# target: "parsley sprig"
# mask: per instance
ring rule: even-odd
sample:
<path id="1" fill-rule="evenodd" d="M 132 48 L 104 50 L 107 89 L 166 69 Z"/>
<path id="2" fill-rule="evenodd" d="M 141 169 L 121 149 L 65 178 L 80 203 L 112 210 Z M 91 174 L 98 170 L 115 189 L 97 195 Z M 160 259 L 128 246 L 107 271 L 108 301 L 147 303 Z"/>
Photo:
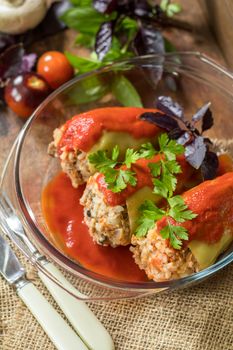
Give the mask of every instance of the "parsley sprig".
<path id="1" fill-rule="evenodd" d="M 169 140 L 168 135 L 163 133 L 159 138 L 160 151 L 156 151 L 151 143 L 143 144 L 141 150 L 141 155 L 147 158 L 150 158 L 157 154 L 161 154 L 161 159 L 155 163 L 148 163 L 153 177 L 153 181 L 154 187 L 153 192 L 159 195 L 167 200 L 167 208 L 166 210 L 159 208 L 151 201 L 146 200 L 139 208 L 140 216 L 135 234 L 139 237 L 143 237 L 147 235 L 147 232 L 155 226 L 155 222 L 166 216 L 167 225 L 159 232 L 164 239 L 169 239 L 171 246 L 176 249 L 181 249 L 182 244 L 182 240 L 188 240 L 188 234 L 187 229 L 181 226 L 172 224 L 171 218 L 177 223 L 182 223 L 187 220 L 191 220 L 198 215 L 189 210 L 182 197 L 178 195 L 173 196 L 177 183 L 177 179 L 175 175 L 182 172 L 180 165 L 176 160 L 176 156 L 184 153 L 184 147 L 173 140 Z"/>
<path id="2" fill-rule="evenodd" d="M 154 228 L 156 222 L 166 216 L 167 225 L 161 229 L 160 234 L 165 239 L 169 239 L 171 246 L 176 249 L 181 249 L 182 244 L 182 240 L 188 240 L 188 232 L 186 228 L 181 226 L 172 224 L 171 219 L 172 217 L 176 223 L 182 223 L 187 220 L 191 220 L 198 215 L 189 210 L 182 197 L 178 195 L 168 199 L 168 206 L 166 210 L 159 208 L 151 201 L 147 200 L 140 206 L 139 210 L 140 214 L 139 223 L 135 233 L 137 237 L 142 237 L 146 236 L 149 230 Z"/>
<path id="3" fill-rule="evenodd" d="M 131 186 L 136 186 L 137 182 L 136 173 L 130 169 L 132 164 L 136 162 L 142 156 L 138 152 L 132 149 L 127 149 L 125 154 L 125 158 L 123 162 L 119 161 L 120 150 L 117 144 L 112 151 L 111 157 L 108 156 L 106 151 L 99 150 L 95 153 L 90 154 L 88 158 L 90 163 L 94 165 L 96 169 L 102 173 L 105 177 L 105 181 L 108 185 L 108 189 L 115 193 L 119 193 L 126 188 L 128 184 L 133 185 Z M 123 164 L 126 167 L 122 167 Z"/>
<path id="4" fill-rule="evenodd" d="M 160 149 L 159 151 L 155 150 L 154 146 L 150 143 L 143 144 L 140 150 L 140 155 L 145 158 L 149 159 L 156 155 L 161 155 L 161 159 L 155 163 L 149 163 L 149 167 L 152 175 L 154 179 L 153 180 L 154 188 L 153 192 L 165 198 L 171 197 L 175 189 L 177 184 L 177 180 L 175 175 L 181 173 L 181 168 L 179 164 L 176 160 L 176 156 L 184 153 L 184 147 L 176 142 L 175 140 L 170 140 L 167 134 L 163 132 L 158 139 Z"/>

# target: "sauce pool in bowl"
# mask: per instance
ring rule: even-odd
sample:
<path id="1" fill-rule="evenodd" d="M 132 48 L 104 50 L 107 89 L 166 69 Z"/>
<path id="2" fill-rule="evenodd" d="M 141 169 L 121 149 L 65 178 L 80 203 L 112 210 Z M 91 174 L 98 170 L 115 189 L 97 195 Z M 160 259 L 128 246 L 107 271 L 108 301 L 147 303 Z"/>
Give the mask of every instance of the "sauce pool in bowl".
<path id="1" fill-rule="evenodd" d="M 50 232 L 51 232 L 51 237 L 57 248 L 72 259 L 76 261 L 84 267 L 92 271 L 114 279 L 134 282 L 147 281 L 147 278 L 144 272 L 140 270 L 136 264 L 128 247 L 118 247 L 116 248 L 100 246 L 94 242 L 89 234 L 88 229 L 83 220 L 83 208 L 79 202 L 85 188 L 84 184 L 77 189 L 73 188 L 69 179 L 64 173 L 58 173 L 47 185 L 44 189 L 42 195 L 42 211 Z"/>

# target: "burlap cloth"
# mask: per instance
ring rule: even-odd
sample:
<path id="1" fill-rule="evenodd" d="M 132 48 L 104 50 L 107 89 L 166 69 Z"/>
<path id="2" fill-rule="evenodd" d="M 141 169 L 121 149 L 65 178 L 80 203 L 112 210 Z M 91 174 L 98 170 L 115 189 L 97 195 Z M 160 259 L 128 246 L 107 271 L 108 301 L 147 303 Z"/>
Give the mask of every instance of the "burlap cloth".
<path id="1" fill-rule="evenodd" d="M 128 301 L 101 302 L 89 303 L 89 306 L 108 330 L 112 336 L 117 350 L 228 350 L 233 349 L 233 267 L 231 264 L 209 280 L 191 288 L 158 294 L 147 298 Z M 17 296 L 15 292 L 4 280 L 0 278 L 0 350 L 51 350 L 55 348 L 34 318 Z M 38 278 L 33 268 L 19 253 L 22 263 L 27 267 L 28 275 L 42 292 L 53 306 L 58 309 L 56 304 Z M 233 148 L 231 143 L 230 148 Z"/>

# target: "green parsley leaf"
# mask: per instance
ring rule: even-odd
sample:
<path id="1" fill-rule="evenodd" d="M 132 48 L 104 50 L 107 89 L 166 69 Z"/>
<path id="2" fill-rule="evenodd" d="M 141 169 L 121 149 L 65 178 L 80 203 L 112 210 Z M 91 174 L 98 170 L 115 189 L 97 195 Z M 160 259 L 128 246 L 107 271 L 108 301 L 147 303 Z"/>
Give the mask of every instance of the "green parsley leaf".
<path id="1" fill-rule="evenodd" d="M 172 161 L 175 160 L 177 155 L 180 155 L 184 153 L 184 147 L 176 142 L 175 140 L 170 140 L 168 136 L 168 134 L 164 133 L 159 136 L 158 140 L 160 148 L 160 152 L 164 153 L 166 158 L 168 161 Z"/>
<path id="2" fill-rule="evenodd" d="M 136 186 L 137 182 L 137 180 L 135 176 L 136 175 L 135 172 L 134 172 L 130 170 L 120 170 L 121 173 L 122 171 L 122 175 L 124 180 L 126 184 L 128 183 L 133 186 Z"/>
<path id="3" fill-rule="evenodd" d="M 114 172 L 114 177 L 113 182 L 111 179 L 111 182 L 108 182 L 108 187 L 112 192 L 116 193 L 120 192 L 126 188 L 128 183 L 132 185 L 132 186 L 136 186 L 137 182 L 136 178 L 135 177 L 135 173 L 129 170 L 121 170 L 123 169 L 118 170 L 114 169 L 116 172 L 115 174 Z M 109 177 L 105 178 L 105 179 L 107 183 L 108 178 Z"/>
<path id="4" fill-rule="evenodd" d="M 146 216 L 148 217 L 152 217 L 147 215 L 150 215 L 148 214 L 149 212 L 153 214 L 154 221 L 155 220 L 157 220 L 161 218 L 165 213 L 165 211 L 159 208 L 150 200 L 145 200 L 141 206 L 140 205 L 139 210 L 144 216 L 146 212 Z"/>
<path id="5" fill-rule="evenodd" d="M 165 213 L 165 211 L 159 208 L 150 200 L 146 200 L 139 208 L 139 213 L 140 211 L 141 215 L 138 221 L 138 226 L 134 234 L 138 237 L 142 237 L 146 236 L 147 232 L 155 226 L 155 222 L 163 217 Z"/>
<path id="6" fill-rule="evenodd" d="M 166 146 L 166 150 L 164 151 L 170 151 L 172 153 L 176 155 L 180 155 L 184 153 L 185 150 L 183 145 L 179 144 L 174 140 L 170 140 L 167 144 Z"/>
<path id="7" fill-rule="evenodd" d="M 168 190 L 170 198 L 172 196 L 174 191 L 175 191 L 177 183 L 177 181 L 176 177 L 168 172 L 166 172 L 164 171 L 162 175 L 162 182 Z"/>
<path id="8" fill-rule="evenodd" d="M 173 197 L 168 199 L 168 202 L 171 208 L 173 208 L 177 206 L 181 206 L 180 207 L 182 210 L 185 209 L 187 208 L 185 203 L 183 199 L 180 195 L 177 195 Z M 183 206 L 183 209 L 182 208 Z"/>
<path id="9" fill-rule="evenodd" d="M 193 213 L 190 209 L 189 211 L 188 208 L 183 199 L 181 196 L 175 196 L 172 198 L 167 200 L 171 208 L 170 209 L 168 212 L 168 216 L 172 217 L 176 221 L 181 223 L 187 221 L 187 220 L 191 220 L 196 217 L 197 217 L 197 214 Z"/>
<path id="10" fill-rule="evenodd" d="M 115 145 L 112 151 L 112 159 L 113 161 L 117 161 L 117 160 L 119 156 L 120 150 L 118 145 Z"/>
<path id="11" fill-rule="evenodd" d="M 141 147 L 139 151 L 139 152 L 141 156 L 141 158 L 144 158 L 149 159 L 153 157 L 153 156 L 157 154 L 157 152 L 154 147 L 150 142 L 148 142 L 146 143 L 141 145 Z"/>
<path id="12" fill-rule="evenodd" d="M 171 246 L 175 249 L 181 249 L 182 245 L 182 240 L 188 240 L 188 235 L 187 231 L 184 227 L 180 226 L 177 226 L 169 224 L 163 228 L 160 232 L 161 236 L 165 239 L 169 239 Z"/>
<path id="13" fill-rule="evenodd" d="M 159 144 L 161 152 L 165 152 L 164 151 L 169 142 L 169 138 L 167 133 L 164 133 L 160 135 L 158 139 Z"/>
<path id="14" fill-rule="evenodd" d="M 128 183 L 132 186 L 136 186 L 137 182 L 136 173 L 128 169 L 124 169 L 120 168 L 120 165 L 125 164 L 130 169 L 131 164 L 135 162 L 138 158 L 139 154 L 132 149 L 127 149 L 126 154 L 125 161 L 124 163 L 118 162 L 120 150 L 117 144 L 112 151 L 111 158 L 107 156 L 106 151 L 100 150 L 94 153 L 90 154 L 88 158 L 90 163 L 94 165 L 96 169 L 102 173 L 105 177 L 105 182 L 107 183 L 108 187 L 112 192 L 116 193 L 120 192 L 126 188 Z M 118 166 L 118 168 L 115 167 Z"/>
<path id="15" fill-rule="evenodd" d="M 110 167 L 105 169 L 104 170 L 105 181 L 108 185 L 109 187 L 112 183 L 113 185 L 113 187 L 117 179 L 118 173 L 119 172 L 115 169 Z"/>
<path id="16" fill-rule="evenodd" d="M 156 177 L 160 176 L 161 172 L 161 161 L 156 162 L 158 163 L 149 163 L 148 165 L 150 169 L 151 173 L 154 177 Z"/>
<path id="17" fill-rule="evenodd" d="M 145 237 L 150 229 L 153 229 L 155 225 L 155 221 L 152 219 L 144 217 L 141 217 L 138 221 L 138 225 L 135 231 L 135 235 L 138 237 Z"/>
<path id="18" fill-rule="evenodd" d="M 136 151 L 135 151 L 132 149 L 127 149 L 126 151 L 124 164 L 128 167 L 126 168 L 130 168 L 132 163 L 134 163 L 140 158 L 140 154 Z"/>
<path id="19" fill-rule="evenodd" d="M 89 162 L 95 166 L 95 168 L 101 172 L 105 173 L 106 168 L 113 168 L 117 163 L 117 159 L 115 158 L 118 153 L 119 156 L 119 148 L 120 147 L 116 146 L 117 148 L 114 147 L 112 154 L 112 155 L 114 158 L 112 159 L 108 158 L 105 151 L 100 150 L 94 153 L 90 154 L 88 158 Z"/>
<path id="20" fill-rule="evenodd" d="M 153 179 L 154 189 L 153 188 L 153 193 L 157 194 L 163 197 L 163 198 L 167 198 L 168 196 L 169 190 L 165 183 L 164 184 L 161 180 L 157 179 Z"/>
<path id="21" fill-rule="evenodd" d="M 168 171 L 172 174 L 178 174 L 182 172 L 180 164 L 175 160 L 171 160 L 169 161 L 169 160 L 165 162 L 167 163 L 164 163 L 165 166 Z"/>

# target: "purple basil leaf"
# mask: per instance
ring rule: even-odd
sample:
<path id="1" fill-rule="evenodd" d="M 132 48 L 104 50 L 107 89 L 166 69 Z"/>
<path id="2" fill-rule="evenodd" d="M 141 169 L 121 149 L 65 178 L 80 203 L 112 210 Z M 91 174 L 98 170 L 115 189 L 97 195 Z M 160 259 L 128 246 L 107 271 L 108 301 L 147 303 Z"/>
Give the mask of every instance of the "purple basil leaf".
<path id="1" fill-rule="evenodd" d="M 143 24 L 138 31 L 136 36 L 133 42 L 133 48 L 134 52 L 138 55 L 154 54 L 156 53 L 160 54 L 164 54 L 164 40 L 162 35 L 160 31 L 152 26 L 148 24 Z M 163 59 L 161 56 L 161 65 L 152 64 L 145 68 L 142 68 L 146 78 L 152 86 L 152 88 L 156 88 L 157 84 L 161 79 L 163 72 Z"/>
<path id="2" fill-rule="evenodd" d="M 0 55 L 0 82 L 2 79 L 2 81 L 17 74 L 22 71 L 22 61 L 25 50 L 21 44 L 17 44 L 10 47 L 4 51 L 5 52 Z"/>
<path id="3" fill-rule="evenodd" d="M 30 53 L 32 54 L 24 55 L 22 59 L 22 64 L 21 68 L 23 72 L 30 72 L 35 64 L 36 63 L 37 55 L 33 53 Z"/>
<path id="4" fill-rule="evenodd" d="M 210 109 L 207 109 L 207 110 L 202 120 L 202 133 L 207 130 L 211 128 L 212 127 L 214 123 L 212 113 Z"/>
<path id="5" fill-rule="evenodd" d="M 176 140 L 180 138 L 184 133 L 185 131 L 183 130 L 179 127 L 172 129 L 168 134 L 169 138 L 172 139 Z"/>
<path id="6" fill-rule="evenodd" d="M 153 113 L 154 112 L 144 112 L 140 117 L 140 119 L 156 125 L 159 127 L 168 131 L 175 129 L 173 128 L 178 128 L 179 126 L 176 120 L 171 117 L 161 113 L 157 112 Z"/>
<path id="7" fill-rule="evenodd" d="M 182 144 L 180 145 L 185 145 L 192 139 L 192 135 L 189 134 L 191 133 L 185 132 L 184 132 L 182 136 L 177 139 L 177 143 Z"/>
<path id="8" fill-rule="evenodd" d="M 94 0 L 93 2 L 93 6 L 95 9 L 96 10 L 101 13 L 110 13 L 116 9 L 117 7 L 117 0 Z"/>
<path id="9" fill-rule="evenodd" d="M 205 115 L 211 104 L 209 101 L 208 103 L 207 103 L 199 109 L 198 110 L 193 116 L 192 118 L 192 122 L 195 123 L 203 119 Z"/>
<path id="10" fill-rule="evenodd" d="M 159 96 L 156 103 L 156 107 L 166 114 L 172 117 L 176 117 L 182 119 L 183 117 L 183 109 L 177 102 L 173 101 L 171 97 L 163 96 Z"/>
<path id="11" fill-rule="evenodd" d="M 145 17 L 150 16 L 151 12 L 152 12 L 152 8 L 147 1 L 143 0 L 137 0 L 135 1 L 134 2 L 134 14 L 139 17 Z"/>
<path id="12" fill-rule="evenodd" d="M 219 164 L 219 161 L 217 156 L 216 153 L 209 151 L 207 151 L 203 162 L 201 166 L 201 170 L 202 176 L 204 180 L 210 180 L 216 177 Z"/>
<path id="13" fill-rule="evenodd" d="M 185 147 L 185 156 L 188 163 L 196 169 L 199 169 L 205 157 L 207 148 L 204 142 L 203 137 L 200 136 L 196 137 L 192 143 Z"/>
<path id="14" fill-rule="evenodd" d="M 14 36 L 8 34 L 0 33 L 0 54 L 6 49 L 10 46 L 14 44 L 15 44 L 15 40 Z"/>
<path id="15" fill-rule="evenodd" d="M 137 54 L 142 55 L 159 53 L 160 54 L 164 54 L 165 50 L 164 49 L 164 40 L 162 35 L 160 31 L 156 28 L 149 24 L 144 24 L 143 22 L 143 24 L 139 30 L 134 40 L 134 50 L 135 50 Z"/>
<path id="16" fill-rule="evenodd" d="M 98 59 L 101 61 L 104 57 L 111 47 L 112 41 L 113 27 L 114 25 L 112 21 L 110 22 L 106 22 L 102 23 L 96 35 L 95 48 L 96 54 L 98 55 Z"/>

